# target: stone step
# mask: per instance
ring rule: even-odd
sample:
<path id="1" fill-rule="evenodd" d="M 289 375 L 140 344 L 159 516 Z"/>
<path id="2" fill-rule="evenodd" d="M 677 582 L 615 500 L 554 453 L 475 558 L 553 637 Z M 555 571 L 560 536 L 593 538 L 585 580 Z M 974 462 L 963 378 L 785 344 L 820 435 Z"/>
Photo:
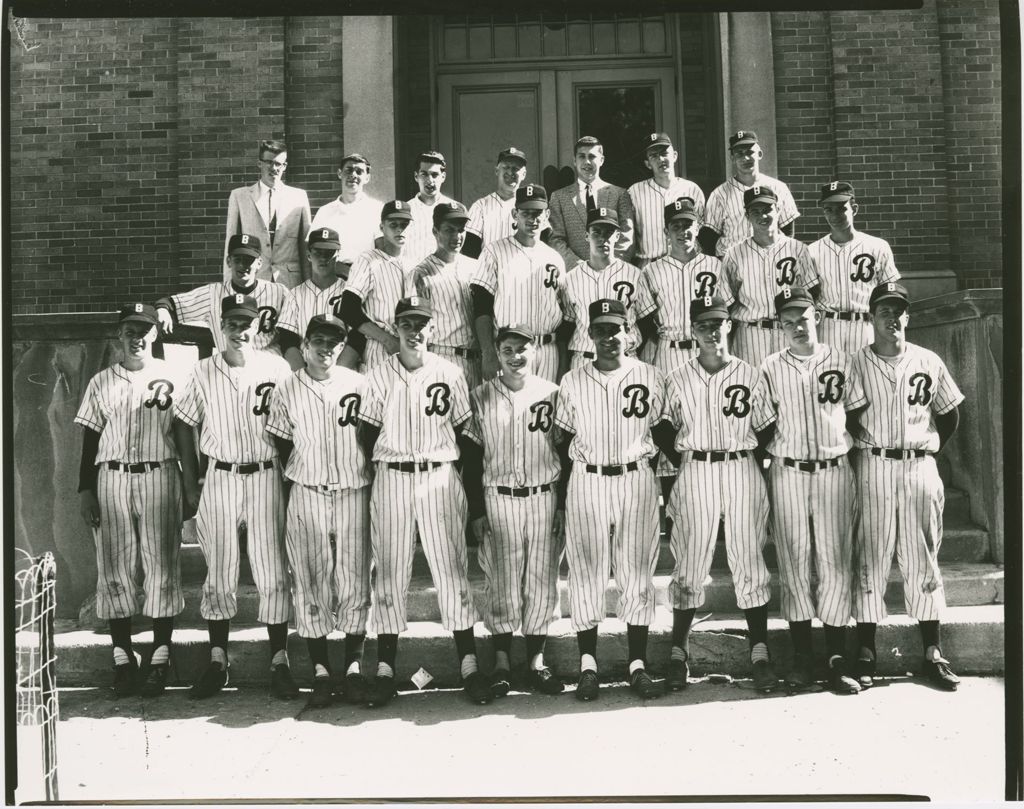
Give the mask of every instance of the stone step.
<path id="1" fill-rule="evenodd" d="M 947 604 L 951 606 L 970 606 L 1003 602 L 1004 572 L 998 566 L 976 563 L 951 563 L 942 567 Z M 428 573 L 414 574 L 410 588 L 407 605 L 408 621 L 440 621 L 436 590 Z M 701 610 L 717 613 L 727 613 L 736 611 L 735 597 L 730 574 L 724 570 L 712 570 L 710 583 L 705 590 L 705 603 Z M 180 626 L 205 626 L 200 614 L 201 585 L 193 583 L 185 587 L 185 609 L 176 622 Z M 235 620 L 242 623 L 255 622 L 258 604 L 258 593 L 251 583 L 240 584 L 237 595 L 238 613 Z M 898 568 L 894 566 L 890 574 L 886 595 L 886 602 L 891 612 L 903 612 L 903 583 Z M 477 569 L 470 576 L 475 606 L 481 615 L 487 607 L 484 575 Z M 104 631 L 107 623 L 96 617 L 94 600 L 90 599 L 83 606 L 80 616 L 80 626 Z M 668 594 L 670 574 L 660 573 L 655 576 L 656 603 L 661 606 L 671 603 Z M 614 581 L 610 579 L 606 592 L 606 615 L 615 615 L 619 590 Z M 570 614 L 567 582 L 564 576 L 559 579 L 559 613 L 564 616 Z M 777 611 L 779 600 L 779 581 L 776 573 L 772 578 L 772 609 Z"/>
<path id="2" fill-rule="evenodd" d="M 1004 675 L 1004 628 L 1002 605 L 947 608 L 943 618 L 943 651 L 960 675 Z M 727 613 L 694 623 L 690 644 L 692 675 L 723 674 L 738 678 L 749 678 L 747 630 L 741 616 Z M 74 621 L 59 620 L 56 640 L 58 683 L 61 687 L 108 687 L 111 681 L 111 654 L 108 636 L 77 628 Z M 433 676 L 435 685 L 448 686 L 458 683 L 458 668 L 452 636 L 435 622 L 416 622 L 401 636 L 396 675 L 403 686 L 420 666 Z M 916 622 L 904 615 L 894 615 L 878 626 L 879 673 L 899 676 L 919 669 L 921 654 L 920 637 Z M 262 626 L 234 625 L 229 649 L 231 685 L 267 687 L 269 659 L 266 631 Z M 190 685 L 208 661 L 208 639 L 204 629 L 176 629 L 172 685 Z M 625 624 L 609 617 L 599 627 L 598 660 L 602 678 L 624 678 L 628 666 Z M 578 675 L 578 649 L 568 618 L 553 623 L 544 658 L 557 675 L 571 681 Z M 662 675 L 671 645 L 671 610 L 659 606 L 649 635 L 648 658 L 652 674 Z M 786 621 L 775 618 L 769 620 L 769 644 L 779 674 L 785 672 L 792 656 Z M 297 681 L 305 688 L 311 675 L 305 642 L 292 633 L 288 648 Z M 487 631 L 478 623 L 479 653 L 484 672 L 493 666 L 493 651 Z M 376 641 L 371 637 L 367 642 L 364 671 L 374 672 Z M 331 659 L 340 668 L 342 635 L 338 632 L 330 641 Z M 516 636 L 513 648 L 513 666 L 518 666 L 525 656 L 523 638 Z M 141 652 L 148 656 L 151 636 L 148 630 L 134 636 Z M 824 647 L 820 628 L 815 621 L 815 647 L 820 653 Z"/>

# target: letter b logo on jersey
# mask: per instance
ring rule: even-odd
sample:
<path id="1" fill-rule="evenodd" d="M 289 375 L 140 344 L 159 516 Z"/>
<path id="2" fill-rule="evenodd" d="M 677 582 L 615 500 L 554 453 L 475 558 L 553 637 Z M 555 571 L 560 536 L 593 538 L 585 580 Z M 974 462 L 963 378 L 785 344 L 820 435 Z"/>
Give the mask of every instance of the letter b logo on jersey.
<path id="1" fill-rule="evenodd" d="M 776 262 L 776 267 L 779 272 L 777 278 L 777 286 L 791 286 L 795 284 L 796 280 L 796 268 L 797 260 L 793 257 L 785 257 Z"/>
<path id="2" fill-rule="evenodd" d="M 278 317 L 278 312 L 274 307 L 268 306 L 262 306 L 258 308 L 259 318 L 259 325 L 258 332 L 266 334 L 273 332 L 276 326 Z"/>
<path id="3" fill-rule="evenodd" d="M 618 299 L 627 308 L 632 306 L 635 289 L 634 285 L 627 281 L 618 281 L 613 284 L 612 288 Z"/>
<path id="4" fill-rule="evenodd" d="M 844 393 L 845 381 L 845 376 L 841 371 L 835 370 L 831 370 L 821 373 L 818 377 L 818 381 L 822 387 L 817 397 L 818 402 L 822 404 L 837 404 L 842 398 Z"/>
<path id="5" fill-rule="evenodd" d="M 553 406 L 551 402 L 545 401 L 537 402 L 530 406 L 530 411 L 533 417 L 528 426 L 528 430 L 532 432 L 540 431 L 546 433 L 550 431 L 553 421 L 552 417 L 553 411 Z"/>
<path id="6" fill-rule="evenodd" d="M 739 418 L 745 418 L 751 411 L 750 401 L 751 392 L 749 388 L 743 385 L 731 385 L 724 390 L 724 396 L 726 403 L 722 410 L 724 415 Z"/>
<path id="7" fill-rule="evenodd" d="M 908 404 L 927 406 L 933 398 L 931 389 L 933 384 L 932 378 L 928 374 L 919 372 L 912 375 L 908 381 L 912 391 L 910 395 L 907 399 Z"/>
<path id="8" fill-rule="evenodd" d="M 254 393 L 258 400 L 257 405 L 253 407 L 252 411 L 254 415 L 259 416 L 267 415 L 269 412 L 270 395 L 275 387 L 275 383 L 271 382 L 265 382 L 258 385 L 255 389 Z"/>
<path id="9" fill-rule="evenodd" d="M 361 396 L 357 393 L 349 393 L 341 398 L 338 405 L 340 413 L 337 422 L 339 426 L 350 426 L 355 424 L 358 418 L 361 401 Z"/>
<path id="10" fill-rule="evenodd" d="M 875 277 L 876 262 L 875 257 L 870 254 L 859 254 L 852 259 L 855 269 L 849 276 L 851 281 L 858 282 L 869 282 Z"/>
<path id="11" fill-rule="evenodd" d="M 159 411 L 165 411 L 172 405 L 172 399 L 170 394 L 174 392 L 174 387 L 173 383 L 165 379 L 154 379 L 148 383 L 147 389 L 152 391 L 152 396 L 143 402 L 144 406 L 151 409 L 155 406 Z"/>
<path id="12" fill-rule="evenodd" d="M 627 418 L 631 417 L 640 418 L 647 416 L 651 409 L 650 400 L 650 392 L 646 385 L 638 384 L 632 384 L 627 386 L 623 390 L 623 397 L 627 403 L 622 411 L 622 415 Z"/>
<path id="13" fill-rule="evenodd" d="M 448 414 L 451 409 L 451 389 L 447 383 L 438 382 L 427 386 L 425 393 L 428 399 L 428 403 L 424 411 L 427 416 L 437 415 L 444 416 Z"/>
<path id="14" fill-rule="evenodd" d="M 716 290 L 717 282 L 715 274 L 707 271 L 703 271 L 696 274 L 695 279 L 694 299 L 708 298 L 714 295 Z"/>
<path id="15" fill-rule="evenodd" d="M 555 288 L 556 286 L 559 275 L 559 271 L 557 266 L 553 264 L 547 264 L 544 269 L 545 271 L 545 276 L 543 284 L 545 288 Z"/>

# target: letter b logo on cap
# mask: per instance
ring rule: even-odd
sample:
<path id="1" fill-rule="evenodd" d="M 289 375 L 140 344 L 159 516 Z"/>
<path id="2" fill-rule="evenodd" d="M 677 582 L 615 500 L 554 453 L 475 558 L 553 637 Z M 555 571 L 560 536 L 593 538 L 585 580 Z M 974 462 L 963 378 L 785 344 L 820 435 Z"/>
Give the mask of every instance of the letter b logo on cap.
<path id="1" fill-rule="evenodd" d="M 238 304 L 242 304 L 244 301 L 244 295 L 240 294 L 237 294 L 233 297 L 235 297 L 235 303 Z"/>
<path id="2" fill-rule="evenodd" d="M 321 233 L 321 238 L 324 239 L 328 239 L 329 237 L 329 232 L 327 229 L 323 229 Z"/>
<path id="3" fill-rule="evenodd" d="M 896 284 L 893 282 L 888 282 L 886 286 L 887 286 L 887 291 L 892 292 L 896 291 Z"/>
<path id="4" fill-rule="evenodd" d="M 783 298 L 787 300 L 792 297 L 792 293 L 790 287 L 787 286 L 782 288 L 782 294 Z"/>
<path id="5" fill-rule="evenodd" d="M 534 186 L 530 185 L 525 188 L 526 194 L 524 194 L 528 197 L 532 197 L 533 195 L 533 187 Z"/>
<path id="6" fill-rule="evenodd" d="M 610 309 L 609 305 L 606 301 L 601 304 L 601 309 L 602 313 L 608 313 Z"/>
<path id="7" fill-rule="evenodd" d="M 241 236 L 240 243 L 243 244 L 248 244 L 249 242 L 249 236 L 244 234 L 242 235 Z"/>
<path id="8" fill-rule="evenodd" d="M 706 307 L 712 307 L 712 298 L 709 294 L 703 297 L 703 305 Z"/>
<path id="9" fill-rule="evenodd" d="M 829 185 L 829 191 L 833 191 L 837 190 L 838 186 L 838 182 L 834 181 Z"/>
<path id="10" fill-rule="evenodd" d="M 602 207 L 599 209 L 599 213 L 600 217 L 606 217 L 608 216 L 608 212 L 606 208 Z"/>
<path id="11" fill-rule="evenodd" d="M 137 313 L 142 313 L 143 309 L 143 305 L 140 303 L 136 303 L 134 306 L 134 311 Z"/>
<path id="12" fill-rule="evenodd" d="M 650 136 L 650 140 L 654 142 L 657 138 L 657 133 L 652 133 Z"/>

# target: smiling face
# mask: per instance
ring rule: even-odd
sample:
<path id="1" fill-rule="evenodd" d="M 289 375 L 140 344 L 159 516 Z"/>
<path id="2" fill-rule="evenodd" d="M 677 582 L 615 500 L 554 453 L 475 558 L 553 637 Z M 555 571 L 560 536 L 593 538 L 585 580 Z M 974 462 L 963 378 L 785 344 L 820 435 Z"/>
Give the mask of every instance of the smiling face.
<path id="1" fill-rule="evenodd" d="M 514 377 L 521 377 L 526 375 L 531 371 L 536 353 L 536 347 L 533 341 L 519 335 L 512 334 L 506 337 L 498 344 L 497 349 L 498 360 L 503 376 Z"/>
<path id="2" fill-rule="evenodd" d="M 687 252 L 695 251 L 697 236 L 700 228 L 697 220 L 676 219 L 669 222 L 666 228 L 666 233 L 670 248 Z"/>
<path id="3" fill-rule="evenodd" d="M 338 169 L 338 177 L 342 181 L 343 189 L 354 196 L 359 194 L 363 189 L 371 181 L 370 168 L 367 164 L 350 160 L 345 162 L 343 166 Z"/>
<path id="4" fill-rule="evenodd" d="M 906 328 L 909 321 L 909 314 L 906 308 L 899 300 L 884 300 L 876 304 L 871 313 L 871 320 L 875 342 L 885 346 L 902 347 L 906 339 Z"/>
<path id="5" fill-rule="evenodd" d="M 576 150 L 574 157 L 575 167 L 578 179 L 587 184 L 593 182 L 599 175 L 600 168 L 604 162 L 603 147 L 596 145 L 594 146 L 582 146 Z"/>
<path id="6" fill-rule="evenodd" d="M 401 218 L 390 217 L 382 221 L 381 228 L 384 240 L 400 251 L 404 246 L 406 239 L 405 232 L 412 220 Z"/>
<path id="7" fill-rule="evenodd" d="M 438 247 L 450 253 L 460 253 L 465 241 L 467 220 L 448 220 L 440 223 L 433 231 Z"/>
<path id="8" fill-rule="evenodd" d="M 143 322 L 129 320 L 120 324 L 118 330 L 118 339 L 125 359 L 143 359 L 151 355 L 153 344 L 157 338 L 157 327 Z"/>
<path id="9" fill-rule="evenodd" d="M 628 345 L 629 337 L 629 332 L 625 324 L 620 323 L 602 322 L 590 325 L 588 333 L 595 345 L 595 353 L 598 359 L 609 361 L 617 360 L 622 357 Z"/>
<path id="10" fill-rule="evenodd" d="M 497 164 L 495 170 L 498 192 L 504 199 L 509 199 L 524 181 L 527 173 L 526 166 L 512 159 L 504 159 Z"/>
<path id="11" fill-rule="evenodd" d="M 694 339 L 698 342 L 698 348 L 705 352 L 716 353 L 723 351 L 727 348 L 727 337 L 731 330 L 731 321 L 723 318 L 711 317 L 705 319 L 694 320 L 691 327 Z"/>
<path id="12" fill-rule="evenodd" d="M 280 152 L 276 154 L 268 150 L 263 150 L 258 160 L 261 181 L 266 185 L 272 188 L 276 186 L 278 180 L 283 180 L 283 176 L 287 166 L 287 152 Z"/>
<path id="13" fill-rule="evenodd" d="M 232 315 L 221 319 L 221 329 L 229 347 L 239 351 L 243 350 L 252 345 L 258 331 L 259 320 L 245 315 Z"/>
<path id="14" fill-rule="evenodd" d="M 244 288 L 250 287 L 256 280 L 256 273 L 261 263 L 261 258 L 242 254 L 232 254 L 229 258 L 229 263 L 232 275 L 232 281 L 238 286 Z"/>
<path id="15" fill-rule="evenodd" d="M 323 378 L 336 364 L 341 354 L 345 344 L 344 339 L 334 331 L 315 331 L 302 341 L 302 355 L 308 371 L 317 378 Z"/>
<path id="16" fill-rule="evenodd" d="M 779 315 L 779 319 L 787 341 L 788 347 L 798 354 L 809 354 L 813 353 L 818 343 L 816 334 L 817 314 L 815 309 L 813 305 L 804 308 L 793 306 L 783 309 Z"/>
<path id="17" fill-rule="evenodd" d="M 767 233 L 777 226 L 778 218 L 778 211 L 775 203 L 769 202 L 754 202 L 746 210 L 746 217 L 754 230 L 755 234 L 762 234 Z"/>
<path id="18" fill-rule="evenodd" d="M 434 327 L 431 319 L 421 315 L 401 315 L 394 323 L 397 331 L 401 347 L 408 351 L 417 352 L 425 348 L 433 332 Z"/>
<path id="19" fill-rule="evenodd" d="M 417 170 L 414 175 L 421 196 L 432 199 L 440 192 L 446 176 L 446 171 L 441 165 L 436 163 L 420 162 Z"/>
<path id="20" fill-rule="evenodd" d="M 831 229 L 837 231 L 843 231 L 852 230 L 854 223 L 854 218 L 858 209 L 857 203 L 852 200 L 825 202 L 822 206 L 826 222 Z"/>
<path id="21" fill-rule="evenodd" d="M 618 232 L 617 228 L 609 224 L 595 223 L 587 229 L 587 239 L 590 250 L 591 259 L 601 258 L 606 260 L 611 258 L 615 240 Z"/>
<path id="22" fill-rule="evenodd" d="M 668 176 L 674 176 L 676 163 L 678 155 L 674 148 L 666 144 L 653 147 L 647 150 L 644 162 L 654 175 L 663 177 Z"/>
<path id="23" fill-rule="evenodd" d="M 515 218 L 516 232 L 521 233 L 532 238 L 536 238 L 547 221 L 547 217 L 548 213 L 547 209 L 519 208 L 515 208 Z"/>
<path id="24" fill-rule="evenodd" d="M 758 144 L 747 144 L 743 145 L 739 145 L 730 150 L 730 161 L 735 175 L 747 175 L 756 174 L 759 170 L 759 166 L 760 160 L 763 156 L 763 152 Z"/>

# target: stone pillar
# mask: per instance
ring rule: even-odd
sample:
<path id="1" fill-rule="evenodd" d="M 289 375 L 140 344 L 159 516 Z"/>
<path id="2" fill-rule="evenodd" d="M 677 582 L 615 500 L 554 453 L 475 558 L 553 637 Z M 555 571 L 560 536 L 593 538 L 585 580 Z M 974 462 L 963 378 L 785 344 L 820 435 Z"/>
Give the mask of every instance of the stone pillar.
<path id="1" fill-rule="evenodd" d="M 373 165 L 373 181 L 368 190 L 371 195 L 382 200 L 391 199 L 395 193 L 394 91 L 393 80 L 393 19 L 389 16 L 347 16 L 344 20 L 342 39 L 342 79 L 344 106 L 344 153 L 357 151 L 366 155 Z"/>
<path id="2" fill-rule="evenodd" d="M 723 14 L 720 21 L 723 83 L 725 136 L 738 129 L 751 129 L 758 133 L 764 154 L 761 164 L 763 172 L 775 176 L 777 171 L 776 126 L 771 17 L 769 12 L 740 12 Z"/>

